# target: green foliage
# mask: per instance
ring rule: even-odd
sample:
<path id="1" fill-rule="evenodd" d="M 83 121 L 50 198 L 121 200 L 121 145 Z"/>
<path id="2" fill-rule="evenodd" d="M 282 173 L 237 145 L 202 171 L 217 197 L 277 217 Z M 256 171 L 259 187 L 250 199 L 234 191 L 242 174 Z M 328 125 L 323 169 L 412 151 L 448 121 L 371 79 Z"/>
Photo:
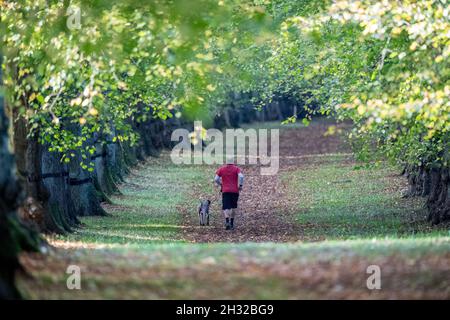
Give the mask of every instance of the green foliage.
<path id="1" fill-rule="evenodd" d="M 100 141 L 110 138 L 135 143 L 138 137 L 133 132 L 130 123 L 134 121 L 144 121 L 151 117 L 166 119 L 183 108 L 196 116 L 208 107 L 208 99 L 217 86 L 213 81 L 216 74 L 223 72 L 216 63 L 210 42 L 220 43 L 224 47 L 231 47 L 228 43 L 237 37 L 237 33 L 244 29 L 249 34 L 256 31 L 265 23 L 264 12 L 250 2 L 226 1 L 228 3 L 204 0 L 192 2 L 154 1 L 145 2 L 127 1 L 72 1 L 69 8 L 66 1 L 2 1 L 1 28 L 4 80 L 9 105 L 13 113 L 26 118 L 29 125 L 29 135 L 38 134 L 41 142 L 49 145 L 51 150 L 64 154 L 63 160 L 68 159 L 75 149 L 83 149 L 86 153 L 90 152 L 92 140 L 101 137 Z M 68 22 L 73 16 L 73 8 L 79 8 L 80 15 L 79 28 L 71 28 Z"/>
<path id="2" fill-rule="evenodd" d="M 330 2 L 326 1 L 264 1 L 267 12 L 276 22 L 272 34 L 266 41 L 259 43 L 255 40 L 246 45 L 249 55 L 242 58 L 229 60 L 239 75 L 249 73 L 252 81 L 240 84 L 242 91 L 252 93 L 256 105 L 263 106 L 271 101 L 276 94 L 291 95 L 304 103 L 303 109 L 313 114 L 319 105 L 321 113 L 354 121 L 355 127 L 350 136 L 360 159 L 368 161 L 381 158 L 402 164 L 406 163 L 436 167 L 449 165 L 450 125 L 449 79 L 450 75 L 449 52 L 450 42 L 448 35 L 450 31 L 448 1 L 425 1 L 395 2 L 366 0 L 357 2 L 347 1 Z M 288 118 L 285 123 L 295 121 L 295 118 Z M 227 84 L 237 80 L 229 79 Z"/>
<path id="3" fill-rule="evenodd" d="M 398 163 L 409 163 L 428 166 L 449 166 L 450 94 L 449 36 L 450 28 L 447 1 L 425 1 L 395 2 L 366 0 L 355 2 L 338 0 L 321 13 L 306 17 L 299 15 L 289 17 L 283 25 L 283 35 L 275 65 L 279 74 L 290 74 L 295 80 L 288 79 L 284 81 L 304 85 L 295 89 L 301 93 L 310 92 L 314 98 L 321 102 L 324 112 L 336 114 L 340 118 L 351 118 L 355 124 L 355 129 L 351 134 L 362 160 L 382 156 Z"/>
<path id="4" fill-rule="evenodd" d="M 9 105 L 28 119 L 31 134 L 36 133 L 55 151 L 67 154 L 78 148 L 88 148 L 91 137 L 100 135 L 134 143 L 139 137 L 132 132 L 131 122 L 156 117 L 166 119 L 175 114 L 197 118 L 210 119 L 230 103 L 237 105 L 251 103 L 259 109 L 279 95 L 289 96 L 303 102 L 303 108 L 313 115 L 319 106 L 322 113 L 353 120 L 356 128 L 351 135 L 362 159 L 386 157 L 396 162 L 422 164 L 429 166 L 448 166 L 450 117 L 449 12 L 447 0 L 411 1 L 402 2 L 378 1 L 272 0 L 222 1 L 204 0 L 192 2 L 176 1 L 75 1 L 70 5 L 81 9 L 81 29 L 69 29 L 66 24 L 68 7 L 65 1 L 2 1 L 1 26 L 4 79 Z M 236 94 L 246 94 L 252 99 L 236 99 Z M 81 125 L 81 136 L 75 129 Z"/>

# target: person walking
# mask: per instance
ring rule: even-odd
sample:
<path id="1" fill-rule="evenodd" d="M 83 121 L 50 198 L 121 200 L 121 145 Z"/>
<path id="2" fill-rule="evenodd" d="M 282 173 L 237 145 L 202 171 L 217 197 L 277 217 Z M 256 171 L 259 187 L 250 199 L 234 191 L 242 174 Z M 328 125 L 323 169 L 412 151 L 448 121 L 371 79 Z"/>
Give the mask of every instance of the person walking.
<path id="1" fill-rule="evenodd" d="M 238 211 L 238 204 L 239 194 L 243 187 L 244 176 L 240 168 L 234 164 L 234 157 L 227 157 L 226 164 L 220 167 L 216 172 L 214 180 L 217 185 L 221 187 L 222 199 L 222 208 L 225 219 L 225 230 L 234 230 L 234 221 Z"/>

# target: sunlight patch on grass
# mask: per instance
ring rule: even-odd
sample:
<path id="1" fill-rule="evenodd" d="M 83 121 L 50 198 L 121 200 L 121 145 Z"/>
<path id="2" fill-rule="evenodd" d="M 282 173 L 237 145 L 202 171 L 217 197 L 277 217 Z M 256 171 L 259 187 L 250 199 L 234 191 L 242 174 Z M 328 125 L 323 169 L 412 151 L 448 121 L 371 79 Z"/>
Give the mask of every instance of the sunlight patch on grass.
<path id="1" fill-rule="evenodd" d="M 46 239 L 50 245 L 56 248 L 63 249 L 87 249 L 91 250 L 108 249 L 116 248 L 120 246 L 120 244 L 102 243 L 94 243 L 82 241 L 73 241 L 61 240 L 50 238 L 46 238 Z"/>

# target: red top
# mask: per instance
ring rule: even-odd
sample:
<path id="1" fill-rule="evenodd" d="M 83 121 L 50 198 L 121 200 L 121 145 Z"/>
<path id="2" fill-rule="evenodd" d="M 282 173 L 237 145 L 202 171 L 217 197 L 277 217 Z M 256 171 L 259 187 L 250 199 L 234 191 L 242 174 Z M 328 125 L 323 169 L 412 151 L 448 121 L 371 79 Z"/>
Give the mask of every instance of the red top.
<path id="1" fill-rule="evenodd" d="M 222 192 L 240 193 L 239 192 L 238 181 L 238 175 L 241 171 L 240 168 L 233 164 L 227 164 L 222 166 L 216 171 L 216 175 L 222 178 Z"/>

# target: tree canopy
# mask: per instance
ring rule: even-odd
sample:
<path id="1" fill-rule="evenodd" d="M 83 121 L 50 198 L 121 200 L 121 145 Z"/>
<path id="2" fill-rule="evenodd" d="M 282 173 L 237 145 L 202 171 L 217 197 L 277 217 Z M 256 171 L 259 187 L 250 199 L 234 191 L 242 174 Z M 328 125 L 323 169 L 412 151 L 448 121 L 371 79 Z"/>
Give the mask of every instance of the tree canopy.
<path id="1" fill-rule="evenodd" d="M 356 124 L 352 136 L 362 158 L 387 157 L 396 162 L 432 166 L 448 166 L 449 156 L 448 152 L 450 123 L 449 80 L 449 11 L 446 0 L 392 2 L 388 1 L 277 1 L 254 0 L 242 1 L 56 1 L 2 1 L 1 21 L 4 85 L 10 113 L 13 109 L 30 124 L 30 135 L 35 133 L 53 150 L 63 153 L 63 161 L 69 162 L 74 149 L 85 148 L 93 154 L 92 146 L 82 143 L 97 133 L 109 135 L 115 140 L 135 142 L 138 138 L 128 119 L 164 118 L 184 116 L 211 118 L 233 97 L 232 93 L 249 93 L 255 106 L 265 106 L 276 94 L 288 94 L 304 101 L 305 107 L 318 104 L 321 112 L 352 120 Z M 70 129 L 72 123 L 81 125 L 81 136 Z M 297 120 L 295 115 L 286 121 Z M 111 133 L 111 124 L 117 130 Z"/>

